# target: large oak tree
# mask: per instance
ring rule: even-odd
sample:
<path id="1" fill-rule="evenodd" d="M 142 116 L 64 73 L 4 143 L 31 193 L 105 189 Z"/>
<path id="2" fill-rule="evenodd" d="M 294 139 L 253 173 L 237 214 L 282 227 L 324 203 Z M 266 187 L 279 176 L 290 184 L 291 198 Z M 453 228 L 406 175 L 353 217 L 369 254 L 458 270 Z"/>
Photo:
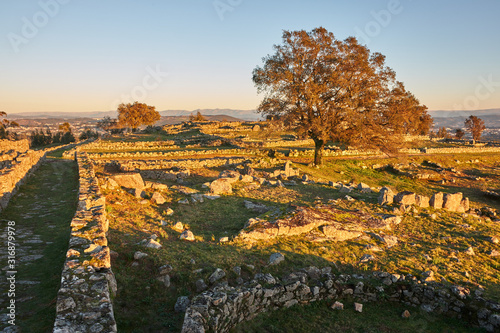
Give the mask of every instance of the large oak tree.
<path id="1" fill-rule="evenodd" d="M 285 125 L 295 129 L 299 135 L 307 135 L 315 141 L 315 164 L 320 165 L 325 144 L 330 140 L 345 145 L 366 148 L 377 148 L 387 151 L 393 151 L 402 134 L 423 134 L 428 132 L 433 120 L 414 95 L 407 91 L 402 83 L 396 81 L 394 71 L 385 65 L 385 57 L 379 53 L 371 53 L 367 47 L 359 44 L 353 36 L 343 41 L 335 39 L 334 35 L 322 27 L 310 31 L 284 31 L 281 45 L 274 45 L 275 53 L 263 58 L 263 67 L 257 66 L 253 72 L 253 80 L 259 92 L 266 94 L 258 109 L 262 113 L 274 119 L 281 119 Z"/>
<path id="2" fill-rule="evenodd" d="M 154 106 L 149 106 L 144 103 L 140 103 L 136 101 L 132 105 L 131 103 L 125 104 L 123 103 L 118 106 L 118 121 L 120 125 L 126 127 L 130 127 L 134 132 L 140 125 L 152 125 L 161 118 L 160 114 L 156 111 Z"/>

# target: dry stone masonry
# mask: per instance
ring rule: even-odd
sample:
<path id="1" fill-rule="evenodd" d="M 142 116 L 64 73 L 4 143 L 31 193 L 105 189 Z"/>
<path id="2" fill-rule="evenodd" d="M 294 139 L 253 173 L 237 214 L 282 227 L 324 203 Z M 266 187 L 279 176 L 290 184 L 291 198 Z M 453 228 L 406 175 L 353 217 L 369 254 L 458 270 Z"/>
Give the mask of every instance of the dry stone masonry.
<path id="1" fill-rule="evenodd" d="M 354 300 L 358 304 L 357 308 L 362 308 L 363 303 L 393 301 L 413 307 L 420 307 L 423 311 L 466 319 L 490 332 L 497 332 L 500 328 L 500 304 L 482 298 L 482 289 L 475 290 L 475 292 L 463 287 L 432 282 L 423 282 L 410 275 L 391 274 L 383 272 L 374 272 L 371 276 L 357 275 L 333 275 L 330 267 L 323 268 L 310 267 L 290 274 L 280 280 L 269 274 L 256 274 L 253 280 L 240 287 L 233 287 L 221 284 L 193 298 L 186 312 L 181 333 L 227 332 L 239 323 L 254 318 L 260 313 L 281 308 L 287 308 L 297 304 L 306 304 L 321 300 L 338 301 L 333 305 L 338 309 L 344 308 L 339 300 L 346 299 Z"/>
<path id="2" fill-rule="evenodd" d="M 105 197 L 101 195 L 93 167 L 86 153 L 78 153 L 76 157 L 78 165 L 80 178 L 78 207 L 74 217 L 71 222 L 71 236 L 61 279 L 61 286 L 58 293 L 56 309 L 57 313 L 53 333 L 117 332 L 111 300 L 111 294 L 116 292 L 116 281 L 111 270 L 110 255 L 106 235 L 108 228 L 108 222 L 105 211 Z"/>
<path id="3" fill-rule="evenodd" d="M 54 150 L 66 147 L 54 147 L 38 151 L 30 150 L 29 145 L 27 140 L 14 141 L 6 140 L 0 140 L 0 211 L 6 208 L 10 199 L 17 191 L 20 185 L 22 185 L 30 174 L 35 171 L 45 158 L 46 154 Z"/>

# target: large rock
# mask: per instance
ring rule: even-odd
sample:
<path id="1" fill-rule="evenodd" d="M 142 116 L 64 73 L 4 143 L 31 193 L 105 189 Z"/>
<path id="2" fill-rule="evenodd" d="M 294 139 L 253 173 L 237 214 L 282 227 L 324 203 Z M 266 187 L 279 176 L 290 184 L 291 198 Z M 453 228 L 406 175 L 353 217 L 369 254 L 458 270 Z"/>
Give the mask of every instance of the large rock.
<path id="1" fill-rule="evenodd" d="M 284 261 L 285 257 L 284 255 L 278 252 L 271 254 L 270 258 L 269 259 L 269 265 L 276 265 Z"/>
<path id="2" fill-rule="evenodd" d="M 175 312 L 185 312 L 187 308 L 190 304 L 190 301 L 188 296 L 179 296 L 174 307 Z"/>
<path id="3" fill-rule="evenodd" d="M 407 206 L 414 205 L 416 202 L 416 197 L 415 193 L 408 191 L 404 191 L 399 193 L 394 197 L 394 202 L 399 204 Z"/>
<path id="4" fill-rule="evenodd" d="M 166 201 L 166 199 L 158 192 L 154 192 L 152 196 L 152 199 L 156 204 L 160 205 L 165 203 Z"/>
<path id="5" fill-rule="evenodd" d="M 386 187 L 383 187 L 380 191 L 380 193 L 378 199 L 378 203 L 382 205 L 391 204 L 393 203 L 394 197 L 394 192 L 390 189 Z"/>
<path id="6" fill-rule="evenodd" d="M 209 283 L 211 283 L 212 284 L 226 276 L 226 275 L 225 271 L 219 268 L 218 268 L 210 275 L 209 279 Z"/>
<path id="7" fill-rule="evenodd" d="M 429 203 L 432 208 L 439 209 L 443 208 L 443 200 L 444 194 L 441 192 L 440 192 L 433 194 L 433 196 L 431 198 Z"/>
<path id="8" fill-rule="evenodd" d="M 240 173 L 236 171 L 232 170 L 223 170 L 219 175 L 219 179 L 225 179 L 225 181 L 226 181 L 232 184 L 232 183 L 237 182 L 240 178 Z"/>
<path id="9" fill-rule="evenodd" d="M 195 237 L 193 233 L 189 230 L 184 230 L 186 231 L 182 232 L 179 238 L 182 240 L 191 241 L 195 241 Z"/>
<path id="10" fill-rule="evenodd" d="M 460 192 L 453 194 L 448 193 L 444 194 L 443 201 L 443 208 L 449 211 L 456 212 L 460 211 L 461 203 L 463 198 L 463 194 Z"/>
<path id="11" fill-rule="evenodd" d="M 337 241 L 343 241 L 355 238 L 361 236 L 362 232 L 358 231 L 342 230 L 330 225 L 326 225 L 322 227 L 322 231 L 327 237 Z"/>
<path id="12" fill-rule="evenodd" d="M 430 198 L 426 196 L 420 195 L 415 195 L 416 202 L 416 206 L 423 208 L 425 208 L 429 207 Z"/>
<path id="13" fill-rule="evenodd" d="M 230 182 L 225 179 L 227 178 L 222 178 L 214 181 L 210 184 L 210 191 L 211 193 L 216 195 L 225 194 L 232 194 L 232 186 Z"/>
<path id="14" fill-rule="evenodd" d="M 141 189 L 145 188 L 145 184 L 142 177 L 139 173 L 126 173 L 122 174 L 119 174 L 112 176 L 112 179 L 116 181 L 120 186 L 127 188 L 136 189 L 136 188 Z"/>

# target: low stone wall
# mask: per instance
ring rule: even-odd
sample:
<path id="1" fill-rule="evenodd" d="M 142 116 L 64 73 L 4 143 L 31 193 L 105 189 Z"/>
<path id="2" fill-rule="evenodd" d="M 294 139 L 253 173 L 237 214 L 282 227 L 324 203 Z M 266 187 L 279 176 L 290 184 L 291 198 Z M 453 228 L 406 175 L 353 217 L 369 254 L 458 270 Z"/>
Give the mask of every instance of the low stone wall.
<path id="1" fill-rule="evenodd" d="M 77 160 L 79 171 L 79 198 L 78 207 L 74 217 L 71 222 L 71 236 L 61 279 L 61 286 L 57 295 L 56 318 L 53 333 L 86 332 L 113 332 L 117 331 L 110 294 L 116 292 L 116 281 L 111 270 L 110 255 L 106 235 L 108 228 L 108 222 L 105 211 L 105 198 L 100 192 L 93 166 L 86 153 L 77 153 Z"/>
<path id="2" fill-rule="evenodd" d="M 174 151 L 152 152 L 123 152 L 101 153 L 89 153 L 89 157 L 93 159 L 106 159 L 129 158 L 139 159 L 140 158 L 152 158 L 159 159 L 171 157 L 181 157 L 207 155 L 258 155 L 260 152 L 256 150 L 244 149 L 209 149 L 205 150 L 182 150 Z"/>
<path id="3" fill-rule="evenodd" d="M 227 165 L 234 165 L 239 164 L 246 160 L 246 158 L 240 157 L 216 157 L 218 158 L 202 159 L 183 159 L 167 160 L 169 159 L 161 160 L 93 160 L 94 164 L 103 166 L 107 164 L 113 164 L 119 166 L 120 171 L 127 172 L 145 170 L 160 170 L 169 169 L 173 167 L 192 169 L 216 167 Z"/>
<path id="4" fill-rule="evenodd" d="M 29 148 L 29 140 L 25 139 L 16 141 L 10 140 L 0 140 L 0 156 L 2 152 L 6 152 L 12 150 L 18 152 L 25 152 L 30 149 Z"/>
<path id="5" fill-rule="evenodd" d="M 230 287 L 226 286 L 216 287 L 195 297 L 187 309 L 182 329 L 182 333 L 226 332 L 242 321 L 249 320 L 263 312 L 321 300 L 333 300 L 352 299 L 358 303 L 371 302 L 396 301 L 412 307 L 419 307 L 425 311 L 464 319 L 491 332 L 497 332 L 500 328 L 500 304 L 483 298 L 481 288 L 472 293 L 469 289 L 458 286 L 452 286 L 434 282 L 423 282 L 410 275 L 403 275 L 375 272 L 372 276 L 352 275 L 332 275 L 329 268 L 321 270 L 313 266 L 300 272 L 292 273 L 280 281 L 268 274 L 256 275 L 254 280 L 241 287 Z"/>
<path id="6" fill-rule="evenodd" d="M 38 168 L 41 163 L 45 160 L 47 153 L 51 152 L 55 150 L 67 148 L 76 145 L 74 144 L 69 144 L 69 145 L 53 147 L 42 150 L 35 151 L 33 150 L 28 150 L 23 153 L 16 153 L 15 159 L 7 161 L 0 162 L 0 211 L 6 208 L 11 197 L 16 193 L 18 189 L 25 181 L 28 176 Z M 20 144 L 21 147 L 25 147 L 24 144 Z"/>
<path id="7" fill-rule="evenodd" d="M 500 147 L 458 147 L 456 148 L 431 148 L 423 149 L 423 152 L 429 154 L 458 154 L 467 153 L 471 154 L 476 153 L 500 153 Z"/>
<path id="8" fill-rule="evenodd" d="M 4 167 L 0 171 L 0 211 L 6 208 L 10 199 L 17 191 L 20 185 L 22 185 L 26 179 L 32 172 L 36 170 L 40 163 L 45 157 L 47 151 L 36 151 L 28 150 L 28 151 L 17 156 L 15 160 L 9 161 L 8 165 L 4 163 Z"/>
<path id="9" fill-rule="evenodd" d="M 158 150 L 175 147 L 175 141 L 171 140 L 165 141 L 150 141 L 128 142 L 117 142 L 96 140 L 96 141 L 89 143 L 85 145 L 84 149 L 89 150 L 105 150 L 112 151 L 135 150 Z"/>

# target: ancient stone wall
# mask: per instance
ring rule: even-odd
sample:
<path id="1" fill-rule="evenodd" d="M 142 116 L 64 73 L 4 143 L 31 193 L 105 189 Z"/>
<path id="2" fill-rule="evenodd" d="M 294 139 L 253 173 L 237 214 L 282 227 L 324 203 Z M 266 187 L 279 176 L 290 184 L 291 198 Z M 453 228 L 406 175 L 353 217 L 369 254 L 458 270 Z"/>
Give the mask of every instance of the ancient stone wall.
<path id="1" fill-rule="evenodd" d="M 171 157 L 190 157 L 204 155 L 254 155 L 259 154 L 259 151 L 246 149 L 210 149 L 208 150 L 188 150 L 149 152 L 124 152 L 102 153 L 89 153 L 89 157 L 93 159 L 106 159 L 129 158 L 137 159 L 144 158 L 152 158 L 159 159 Z"/>
<path id="2" fill-rule="evenodd" d="M 48 153 L 56 150 L 74 146 L 75 144 L 53 147 L 38 151 L 30 150 L 22 151 L 26 146 L 25 142 L 18 145 L 8 146 L 12 148 L 16 147 L 22 150 L 7 154 L 11 159 L 0 161 L 0 211 L 6 208 L 10 199 L 18 190 L 19 186 L 23 184 L 28 176 L 37 169 Z M 9 141 L 13 143 L 18 141 Z"/>
<path id="3" fill-rule="evenodd" d="M 25 139 L 16 141 L 8 140 L 0 140 L 0 155 L 2 155 L 2 152 L 7 152 L 12 150 L 18 152 L 25 152 L 30 149 L 29 148 L 29 142 L 27 139 Z"/>
<path id="4" fill-rule="evenodd" d="M 171 140 L 165 141 L 150 141 L 128 142 L 117 142 L 96 140 L 85 145 L 86 150 L 120 151 L 127 150 L 159 150 L 169 148 L 175 148 L 175 141 Z"/>
<path id="5" fill-rule="evenodd" d="M 468 289 L 457 286 L 443 284 L 435 282 L 423 282 L 410 275 L 403 275 L 375 272 L 372 276 L 352 275 L 332 275 L 329 268 L 321 270 L 312 266 L 302 271 L 293 273 L 279 281 L 269 274 L 257 274 L 254 280 L 241 287 L 233 287 L 223 286 L 214 288 L 195 297 L 187 309 L 182 329 L 183 333 L 199 333 L 207 331 L 226 332 L 240 322 L 252 319 L 262 312 L 323 300 L 335 300 L 350 299 L 360 303 L 394 301 L 408 305 L 411 313 L 413 307 L 419 307 L 424 311 L 465 319 L 492 332 L 497 332 L 500 328 L 500 304 L 481 298 L 482 290 L 478 289 L 473 293 Z"/>
<path id="6" fill-rule="evenodd" d="M 169 169 L 173 167 L 192 169 L 217 167 L 225 165 L 234 165 L 239 164 L 246 160 L 246 158 L 240 157 L 216 157 L 218 158 L 200 159 L 168 159 L 160 160 L 162 159 L 154 160 L 92 160 L 97 165 L 101 165 L 112 164 L 117 165 L 122 172 L 149 170 L 160 170 Z"/>
<path id="7" fill-rule="evenodd" d="M 6 208 L 11 197 L 16 193 L 19 186 L 23 184 L 28 175 L 35 170 L 36 170 L 40 163 L 45 157 L 47 151 L 35 151 L 29 150 L 24 153 L 16 153 L 16 155 L 13 159 L 0 162 L 0 211 Z"/>
<path id="8" fill-rule="evenodd" d="M 111 270 L 110 255 L 106 235 L 108 228 L 108 222 L 105 211 L 105 198 L 100 192 L 93 166 L 86 153 L 77 153 L 77 160 L 79 171 L 79 196 L 78 207 L 74 217 L 71 222 L 71 236 L 61 279 L 61 286 L 57 295 L 56 316 L 53 333 L 78 332 L 117 332 L 111 300 L 111 294 L 116 292 L 116 281 Z"/>

